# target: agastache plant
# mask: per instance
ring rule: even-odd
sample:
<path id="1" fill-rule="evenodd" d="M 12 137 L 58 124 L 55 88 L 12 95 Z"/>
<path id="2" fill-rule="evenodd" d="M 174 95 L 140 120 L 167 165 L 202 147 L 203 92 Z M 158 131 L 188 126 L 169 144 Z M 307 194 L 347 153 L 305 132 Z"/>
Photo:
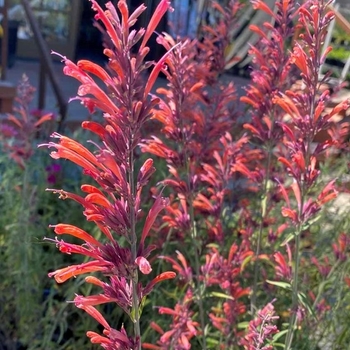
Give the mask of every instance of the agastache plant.
<path id="1" fill-rule="evenodd" d="M 293 80 L 291 68 L 289 48 L 294 32 L 293 20 L 296 16 L 296 2 L 292 0 L 276 1 L 275 9 L 271 9 L 264 1 L 256 0 L 251 2 L 254 9 L 264 12 L 271 16 L 273 25 L 269 22 L 265 22 L 262 28 L 251 24 L 250 29 L 255 33 L 259 35 L 260 39 L 256 45 L 251 47 L 250 52 L 252 59 L 251 83 L 246 90 L 246 95 L 241 97 L 241 101 L 251 106 L 251 122 L 244 124 L 244 128 L 250 131 L 252 143 L 258 143 L 258 147 L 261 151 L 258 155 L 259 166 L 255 166 L 255 170 L 245 174 L 258 185 L 258 192 L 262 198 L 259 209 L 260 213 L 259 223 L 253 239 L 255 253 L 254 264 L 254 276 L 251 300 L 251 310 L 253 314 L 257 307 L 257 299 L 260 263 L 260 256 L 267 251 L 263 250 L 264 234 L 263 227 L 268 219 L 269 211 L 268 205 L 276 191 L 271 185 L 271 181 L 276 175 L 276 157 L 275 150 L 278 144 L 282 142 L 283 134 L 280 123 L 286 113 L 273 103 L 273 98 L 286 89 Z"/>
<path id="2" fill-rule="evenodd" d="M 158 194 L 145 219 L 142 220 L 141 199 L 142 188 L 146 185 L 155 170 L 152 159 L 147 159 L 138 170 L 135 164 L 135 152 L 140 142 L 140 130 L 152 114 L 152 109 L 159 100 L 148 97 L 168 53 L 155 64 L 147 80 L 144 77 L 146 70 L 154 64 L 145 60 L 149 50 L 147 43 L 165 12 L 171 8 L 168 0 L 161 0 L 146 29 L 133 30 L 132 27 L 146 7 L 142 4 L 130 15 L 125 1 L 119 1 L 116 9 L 111 2 L 106 3 L 106 10 L 101 9 L 97 1 L 92 0 L 92 8 L 96 12 L 95 19 L 101 22 L 114 47 L 103 50 L 109 60 L 106 70 L 90 61 L 82 60 L 75 64 L 63 56 L 64 73 L 78 80 L 81 84 L 78 91 L 78 98 L 89 110 L 100 109 L 103 113 L 104 123 L 86 121 L 82 123 L 82 127 L 97 135 L 100 140 L 94 153 L 78 142 L 57 133 L 52 135 L 58 142 L 49 142 L 48 147 L 57 149 L 50 154 L 53 159 L 68 159 L 82 168 L 84 173 L 95 181 L 96 185 L 83 184 L 81 188 L 83 195 L 72 193 L 62 190 L 50 190 L 59 194 L 62 199 L 70 198 L 82 205 L 86 220 L 94 222 L 103 234 L 104 238 L 99 241 L 90 234 L 78 227 L 63 223 L 52 226 L 57 235 L 70 235 L 81 240 L 83 244 L 73 244 L 57 238 L 54 241 L 61 252 L 68 254 L 79 254 L 88 258 L 87 262 L 62 268 L 48 274 L 60 283 L 81 274 L 98 273 L 106 277 L 102 279 L 90 274 L 85 280 L 101 289 L 101 294 L 85 296 L 78 295 L 73 299 L 76 307 L 81 308 L 100 323 L 103 329 L 103 335 L 90 331 L 86 333 L 93 344 L 99 344 L 106 349 L 141 349 L 140 316 L 146 297 L 152 290 L 155 284 L 163 280 L 175 277 L 175 272 L 163 272 L 143 285 L 139 276 L 151 274 L 152 268 L 148 259 L 155 246 L 147 244 L 147 239 L 158 213 L 168 204 L 168 200 Z M 127 334 L 126 329 L 115 330 L 107 321 L 96 306 L 106 303 L 115 303 L 130 317 L 134 330 L 132 334 Z M 102 89 L 95 81 L 95 76 L 105 84 L 106 90 Z M 143 228 L 139 231 L 135 226 L 142 221 Z M 139 45 L 135 53 L 135 45 Z"/>
<path id="3" fill-rule="evenodd" d="M 28 77 L 24 74 L 17 87 L 17 95 L 15 99 L 15 105 L 13 109 L 13 113 L 9 114 L 5 120 L 0 124 L 1 130 L 0 141 L 3 145 L 4 149 L 15 162 L 23 169 L 26 167 L 26 162 L 33 156 L 34 152 L 33 143 L 46 122 L 53 120 L 53 113 L 43 113 L 30 110 L 30 104 L 32 103 L 36 89 L 30 84 Z"/>
<path id="4" fill-rule="evenodd" d="M 279 161 L 282 163 L 292 180 L 292 184 L 287 188 L 280 183 L 280 190 L 286 204 L 282 209 L 282 215 L 287 218 L 296 231 L 287 241 L 294 238 L 294 261 L 292 281 L 292 306 L 290 312 L 289 327 L 285 342 L 285 349 L 291 349 L 300 310 L 298 296 L 300 291 L 299 280 L 299 270 L 301 254 L 301 236 L 308 224 L 321 209 L 323 205 L 336 197 L 337 193 L 335 186 L 335 179 L 328 182 L 318 195 L 314 196 L 310 190 L 315 186 L 320 174 L 317 164 L 319 154 L 332 145 L 332 141 L 328 140 L 313 147 L 312 143 L 316 134 L 328 127 L 330 118 L 340 111 L 349 107 L 349 101 L 342 102 L 327 113 L 325 109 L 326 104 L 330 97 L 329 89 L 321 92 L 321 87 L 326 81 L 327 76 L 319 81 L 320 68 L 331 48 L 322 49 L 328 26 L 334 17 L 334 13 L 328 12 L 327 7 L 330 3 L 325 1 L 307 1 L 299 10 L 299 21 L 303 32 L 296 41 L 291 56 L 291 61 L 299 70 L 304 87 L 302 91 L 289 91 L 274 97 L 273 102 L 284 110 L 290 119 L 281 123 L 285 138 L 285 143 L 287 147 L 287 152 L 279 157 Z M 291 203 L 296 201 L 296 207 Z"/>
<path id="5" fill-rule="evenodd" d="M 163 230 L 165 236 L 175 242 L 177 238 L 192 245 L 191 251 L 180 252 L 182 265 L 193 266 L 190 274 L 186 273 L 187 269 L 180 269 L 178 285 L 191 291 L 194 300 L 188 300 L 187 293 L 175 308 L 183 307 L 190 308 L 186 313 L 198 318 L 199 331 L 197 337 L 202 349 L 208 349 L 207 336 L 212 325 L 222 332 L 222 337 L 228 336 L 224 343 L 232 345 L 234 336 L 233 324 L 245 310 L 240 301 L 228 302 L 218 311 L 208 315 L 206 311 L 208 309 L 207 288 L 217 287 L 227 293 L 229 298 L 240 298 L 249 294 L 249 289 L 241 288 L 238 279 L 240 269 L 229 266 L 246 254 L 245 247 L 230 255 L 228 252 L 233 239 L 231 235 L 226 235 L 222 224 L 225 206 L 228 199 L 228 188 L 232 175 L 244 161 L 239 155 L 241 149 L 247 141 L 246 137 L 237 137 L 238 141 L 233 140 L 229 132 L 235 123 L 238 114 L 235 109 L 236 92 L 232 82 L 226 84 L 218 79 L 227 64 L 224 53 L 229 43 L 229 34 L 239 7 L 238 2 L 231 0 L 225 9 L 216 3 L 213 6 L 218 18 L 215 28 L 203 27 L 204 36 L 203 43 L 196 41 L 182 40 L 166 59 L 168 70 L 163 71 L 168 81 L 168 87 L 157 90 L 163 97 L 154 118 L 161 123 L 161 136 L 145 140 L 142 149 L 166 160 L 169 171 L 169 178 L 163 181 L 173 193 L 172 200 L 162 220 L 169 225 Z M 189 347 L 183 347 L 183 339 L 175 336 L 170 345 L 175 349 L 189 349 L 193 333 L 189 327 L 186 331 L 182 322 L 185 318 L 175 317 L 168 331 L 158 329 L 158 333 L 169 334 L 172 330 L 175 335 L 180 328 L 187 337 Z M 202 267 L 207 243 L 219 243 L 223 246 L 217 254 L 213 249 L 209 249 L 207 259 L 213 263 Z M 175 41 L 166 34 L 156 39 L 168 50 L 175 45 Z M 217 268 L 226 271 L 215 278 L 208 278 Z M 167 345 L 163 334 L 158 343 L 160 349 Z M 217 320 L 219 314 L 227 326 L 219 326 Z M 175 261 L 170 257 L 164 257 L 168 261 Z M 228 263 L 223 256 L 230 256 Z M 233 269 L 236 273 L 229 277 Z"/>

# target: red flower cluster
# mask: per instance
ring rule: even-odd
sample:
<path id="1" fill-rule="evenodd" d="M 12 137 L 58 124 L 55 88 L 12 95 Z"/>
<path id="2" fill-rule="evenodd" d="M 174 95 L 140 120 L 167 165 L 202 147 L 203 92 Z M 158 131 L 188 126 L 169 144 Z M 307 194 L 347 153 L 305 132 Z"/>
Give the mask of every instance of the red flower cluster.
<path id="1" fill-rule="evenodd" d="M 280 317 L 275 315 L 274 307 L 272 302 L 266 305 L 263 309 L 259 310 L 255 319 L 249 322 L 248 333 L 240 342 L 246 350 L 273 350 L 274 347 L 265 343 L 271 339 L 274 334 L 278 333 L 277 327 L 273 323 Z"/>
<path id="2" fill-rule="evenodd" d="M 67 254 L 79 254 L 88 257 L 89 261 L 60 269 L 49 274 L 59 283 L 81 274 L 99 272 L 107 277 L 108 283 L 92 276 L 86 278 L 86 283 L 91 283 L 101 288 L 102 292 L 97 295 L 83 296 L 77 295 L 74 300 L 76 306 L 84 310 L 102 325 L 104 337 L 92 332 L 87 333 L 92 343 L 98 343 L 106 349 L 141 349 L 139 317 L 141 306 L 155 284 L 163 280 L 176 277 L 174 272 L 163 272 L 144 285 L 140 281 L 139 272 L 147 276 L 152 270 L 148 258 L 154 247 L 146 242 L 155 220 L 160 211 L 168 205 L 168 199 L 157 196 L 144 221 L 142 231 L 138 232 L 135 225 L 142 220 L 141 196 L 142 190 L 155 170 L 152 159 L 147 159 L 138 171 L 135 167 L 135 151 L 140 142 L 141 128 L 152 115 L 152 109 L 158 101 L 148 96 L 168 54 L 156 63 L 147 81 L 144 81 L 144 72 L 152 63 L 144 60 L 149 50 L 147 43 L 163 15 L 170 7 L 168 0 L 161 0 L 146 29 L 131 30 L 140 14 L 146 9 L 142 4 L 130 15 L 125 1 L 119 1 L 116 9 L 110 2 L 106 4 L 107 10 L 102 10 L 97 1 L 92 0 L 92 7 L 96 12 L 95 18 L 101 21 L 113 45 L 113 49 L 105 49 L 104 53 L 109 57 L 108 71 L 89 61 L 82 60 L 75 64 L 63 56 L 64 73 L 77 79 L 81 84 L 78 91 L 78 99 L 91 110 L 97 108 L 103 111 L 105 123 L 83 122 L 81 126 L 99 136 L 100 143 L 94 153 L 76 141 L 56 133 L 52 136 L 59 139 L 58 143 L 50 142 L 48 147 L 57 149 L 50 154 L 54 159 L 65 158 L 80 166 L 84 172 L 96 182 L 98 186 L 82 185 L 83 196 L 61 190 L 54 190 L 63 198 L 70 198 L 83 206 L 86 220 L 94 222 L 104 235 L 104 239 L 98 242 L 92 235 L 77 227 L 66 224 L 53 225 L 57 235 L 70 235 L 81 240 L 83 244 L 75 244 L 56 239 L 55 242 L 60 251 Z M 130 318 L 134 326 L 134 333 L 131 337 L 127 335 L 125 329 L 118 331 L 111 327 L 95 306 L 109 302 L 117 303 Z M 106 86 L 106 90 L 102 89 L 92 76 L 99 78 Z M 131 50 L 141 41 L 136 53 L 132 55 Z"/>

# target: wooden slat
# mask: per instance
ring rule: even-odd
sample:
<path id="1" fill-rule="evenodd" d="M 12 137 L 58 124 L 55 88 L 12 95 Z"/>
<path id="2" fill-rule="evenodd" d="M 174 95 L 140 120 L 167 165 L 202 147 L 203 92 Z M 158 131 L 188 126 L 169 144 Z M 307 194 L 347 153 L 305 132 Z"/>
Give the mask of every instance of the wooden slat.
<path id="1" fill-rule="evenodd" d="M 329 4 L 328 9 L 334 12 L 335 16 L 336 22 L 346 33 L 350 35 L 350 24 L 344 16 L 338 11 L 334 9 L 334 6 L 330 5 Z"/>
<path id="2" fill-rule="evenodd" d="M 8 51 L 8 14 L 7 16 L 8 10 L 8 0 L 3 0 L 3 6 L 0 7 L 0 13 L 1 13 L 3 17 L 1 23 L 2 28 L 3 30 L 3 34 L 1 40 L 1 80 L 5 80 L 6 78 L 7 69 Z"/>
<path id="3" fill-rule="evenodd" d="M 34 35 L 34 37 L 38 46 L 40 54 L 40 62 L 42 63 L 46 73 L 47 73 L 51 83 L 59 106 L 59 110 L 61 121 L 65 119 L 67 111 L 67 102 L 63 94 L 63 92 L 55 74 L 51 56 L 49 50 L 45 41 L 42 35 L 40 28 L 29 3 L 28 0 L 21 0 L 24 9 Z"/>

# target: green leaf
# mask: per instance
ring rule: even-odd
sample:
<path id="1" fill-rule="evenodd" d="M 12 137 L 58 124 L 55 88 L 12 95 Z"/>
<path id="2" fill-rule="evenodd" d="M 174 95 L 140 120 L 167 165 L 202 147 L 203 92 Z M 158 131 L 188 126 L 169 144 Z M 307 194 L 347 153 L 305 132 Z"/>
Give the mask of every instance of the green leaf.
<path id="1" fill-rule="evenodd" d="M 277 281 L 266 280 L 266 282 L 272 285 L 274 285 L 284 289 L 291 289 L 291 285 L 290 284 L 285 282 Z"/>
<path id="2" fill-rule="evenodd" d="M 249 322 L 241 322 L 237 324 L 237 328 L 240 329 L 245 329 L 249 326 Z"/>
<path id="3" fill-rule="evenodd" d="M 246 257 L 243 261 L 241 265 L 241 271 L 243 271 L 245 267 L 252 259 L 253 255 L 250 255 Z"/>
<path id="4" fill-rule="evenodd" d="M 234 300 L 234 298 L 233 297 L 223 293 L 217 292 L 214 292 L 210 293 L 210 296 L 215 297 L 226 299 Z"/>
<path id="5" fill-rule="evenodd" d="M 292 234 L 289 234 L 285 240 L 281 243 L 281 246 L 284 246 L 288 243 L 295 237 L 295 233 L 290 233 Z"/>
<path id="6" fill-rule="evenodd" d="M 211 346 L 215 346 L 219 345 L 219 341 L 215 339 L 211 338 L 206 338 L 206 341 L 207 345 Z"/>
<path id="7" fill-rule="evenodd" d="M 281 331 L 274 335 L 272 339 L 272 342 L 275 342 L 284 335 L 288 332 L 288 329 Z M 275 343 L 274 345 L 276 345 Z"/>
<path id="8" fill-rule="evenodd" d="M 213 248 L 217 249 L 221 247 L 217 244 L 215 243 L 210 243 L 205 246 L 208 248 Z"/>
<path id="9" fill-rule="evenodd" d="M 273 345 L 274 347 L 278 347 L 284 349 L 285 349 L 285 344 L 281 343 L 274 343 Z"/>
<path id="10" fill-rule="evenodd" d="M 300 302 L 308 311 L 316 320 L 317 318 L 317 317 L 311 305 L 308 300 L 307 296 L 304 293 L 300 292 L 298 294 L 298 298 Z"/>
<path id="11" fill-rule="evenodd" d="M 321 217 L 321 215 L 319 215 L 315 217 L 306 222 L 302 227 L 302 231 L 303 231 L 307 230 L 310 226 L 318 221 Z"/>
<path id="12" fill-rule="evenodd" d="M 143 309 L 146 303 L 147 299 L 147 298 L 145 295 L 141 300 L 140 306 L 139 309 L 139 317 L 141 317 Z"/>

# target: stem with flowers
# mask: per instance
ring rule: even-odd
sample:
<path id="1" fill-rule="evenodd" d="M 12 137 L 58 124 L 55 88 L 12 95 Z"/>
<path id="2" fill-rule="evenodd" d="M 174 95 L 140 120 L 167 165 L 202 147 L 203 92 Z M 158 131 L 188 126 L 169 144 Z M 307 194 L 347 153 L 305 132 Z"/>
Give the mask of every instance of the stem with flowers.
<path id="1" fill-rule="evenodd" d="M 269 211 L 268 205 L 274 189 L 269 185 L 275 175 L 273 167 L 275 163 L 275 148 L 281 142 L 282 134 L 279 124 L 285 114 L 272 103 L 272 98 L 276 96 L 290 84 L 292 79 L 291 73 L 290 56 L 288 50 L 290 41 L 294 34 L 294 28 L 291 24 L 296 14 L 295 7 L 295 1 L 291 0 L 282 2 L 278 1 L 274 4 L 275 12 L 262 0 L 251 0 L 253 8 L 264 12 L 271 17 L 275 25 L 265 22 L 264 26 L 269 30 L 269 36 L 259 27 L 251 24 L 250 29 L 260 38 L 257 44 L 251 47 L 250 53 L 253 57 L 251 77 L 253 81 L 247 89 L 246 95 L 240 100 L 252 106 L 251 113 L 253 119 L 243 127 L 252 133 L 252 138 L 260 140 L 265 146 L 262 152 L 263 164 L 259 164 L 260 174 L 251 174 L 251 179 L 260 184 L 260 196 L 259 221 L 255 251 L 253 283 L 252 288 L 250 308 L 252 315 L 258 310 L 257 300 L 259 273 L 261 267 L 260 260 L 264 233 L 263 231 Z"/>
<path id="2" fill-rule="evenodd" d="M 74 276 L 85 273 L 98 272 L 102 273 L 107 281 L 103 281 L 94 276 L 85 277 L 86 282 L 101 288 L 103 292 L 97 295 L 84 296 L 76 295 L 74 302 L 77 307 L 83 309 L 104 327 L 103 336 L 89 330 L 87 334 L 93 344 L 98 344 L 109 349 L 141 349 L 141 339 L 140 318 L 143 305 L 147 296 L 158 282 L 175 277 L 175 272 L 162 272 L 143 286 L 139 272 L 143 275 L 149 275 L 152 270 L 148 257 L 155 247 L 145 242 L 158 215 L 167 205 L 169 200 L 158 195 L 152 205 L 143 223 L 142 233 L 137 232 L 137 224 L 140 220 L 142 211 L 141 202 L 142 189 L 148 182 L 155 170 L 152 159 L 147 159 L 137 172 L 136 167 L 135 152 L 140 143 L 142 126 L 150 119 L 156 100 L 148 97 L 168 53 L 155 64 L 145 84 L 143 72 L 154 64 L 144 60 L 149 51 L 147 43 L 165 12 L 170 8 L 169 0 L 161 0 L 146 29 L 130 30 L 146 7 L 142 4 L 130 16 L 125 0 L 120 0 L 115 8 L 110 1 L 106 4 L 107 10 L 102 10 L 97 1 L 92 0 L 92 7 L 96 12 L 95 18 L 101 21 L 105 27 L 110 47 L 103 50 L 109 60 L 106 70 L 88 60 L 81 60 L 76 64 L 64 57 L 64 73 L 75 78 L 81 82 L 77 98 L 91 110 L 98 108 L 103 111 L 104 123 L 85 121 L 82 126 L 98 136 L 101 142 L 94 154 L 78 142 L 56 133 L 51 135 L 61 140 L 57 143 L 51 142 L 47 146 L 57 148 L 51 155 L 55 159 L 62 158 L 70 160 L 83 168 L 85 174 L 91 177 L 98 184 L 94 185 L 82 185 L 81 190 L 86 193 L 85 197 L 62 190 L 52 190 L 64 198 L 71 198 L 83 206 L 86 219 L 95 223 L 105 237 L 101 242 L 80 228 L 67 224 L 60 224 L 53 226 L 57 235 L 68 234 L 83 241 L 81 245 L 73 244 L 57 239 L 53 240 L 61 252 L 69 254 L 75 253 L 90 257 L 89 261 L 57 270 L 48 275 L 61 283 Z M 109 302 L 115 303 L 129 316 L 134 328 L 132 336 L 128 335 L 126 329 L 117 330 L 111 327 L 96 306 Z M 99 78 L 106 85 L 107 93 L 98 85 L 92 76 Z M 137 51 L 132 54 L 132 48 L 141 41 Z"/>
<path id="3" fill-rule="evenodd" d="M 197 292 L 196 294 L 198 303 L 200 322 L 201 327 L 202 331 L 202 346 L 203 350 L 207 349 L 205 329 L 206 327 L 204 306 L 203 303 L 203 296 L 205 287 L 201 282 L 199 277 L 201 273 L 200 268 L 200 260 L 199 249 L 200 249 L 199 245 L 200 241 L 197 232 L 195 218 L 194 207 L 193 203 L 194 199 L 193 197 L 193 193 L 190 189 L 189 202 L 189 211 L 191 227 L 191 236 L 193 244 L 194 250 L 195 267 L 197 287 Z M 191 188 L 190 174 L 189 171 L 190 168 L 187 160 L 188 178 L 188 188 Z"/>
<path id="4" fill-rule="evenodd" d="M 238 0 L 230 0 L 225 8 L 214 2 L 211 12 L 216 22 L 215 27 L 203 26 L 201 40 L 174 40 L 167 33 L 158 34 L 157 41 L 167 52 L 158 62 L 147 62 L 148 41 L 170 4 L 168 0 L 161 0 L 147 27 L 136 30 L 131 28 L 145 8 L 142 4 L 130 15 L 125 0 L 120 0 L 115 8 L 109 1 L 104 11 L 96 0 L 92 0 L 92 6 L 105 29 L 107 65 L 103 68 L 87 60 L 72 62 L 63 56 L 65 74 L 74 77 L 81 83 L 77 97 L 91 112 L 98 107 L 104 114 L 100 122 L 84 121 L 82 127 L 95 134 L 99 141 L 91 143 L 94 151 L 67 137 L 56 133 L 51 135 L 59 140 L 47 145 L 56 149 L 50 156 L 69 160 L 81 167 L 95 183 L 81 185 L 83 195 L 54 189 L 63 199 L 70 198 L 81 205 L 87 221 L 94 223 L 103 235 L 99 239 L 78 227 L 64 223 L 52 226 L 57 236 L 68 235 L 82 242 L 77 244 L 56 238 L 52 240 L 62 253 L 84 255 L 86 261 L 58 269 L 48 275 L 60 283 L 81 274 L 89 274 L 84 281 L 101 291 L 93 295 L 75 295 L 74 304 L 101 324 L 102 335 L 92 330 L 86 333 L 92 344 L 99 344 L 107 350 L 129 350 L 210 349 L 272 349 L 277 328 L 277 309 L 291 300 L 289 329 L 283 332 L 286 350 L 291 349 L 302 310 L 299 306 L 301 282 L 303 238 L 308 226 L 322 206 L 336 196 L 334 181 L 330 181 L 317 197 L 312 191 L 319 175 L 317 156 L 331 145 L 325 143 L 312 148 L 313 136 L 327 127 L 329 118 L 350 104 L 342 103 L 328 114 L 324 112 L 329 93 L 319 93 L 318 68 L 324 57 L 318 58 L 326 27 L 333 16 L 324 14 L 325 2 L 310 0 L 296 10 L 297 0 L 277 0 L 274 12 L 263 0 L 252 0 L 253 7 L 273 17 L 273 21 L 263 24 L 270 34 L 255 25 L 251 29 L 262 38 L 250 52 L 253 57 L 252 80 L 242 101 L 252 106 L 251 120 L 243 126 L 252 136 L 240 133 L 234 84 L 218 78 L 231 63 L 226 61 L 225 54 L 230 48 L 230 32 L 241 5 Z M 151 253 L 158 247 L 162 249 L 160 258 L 171 264 L 179 276 L 165 288 L 170 300 L 153 299 L 143 312 L 146 298 L 158 282 L 176 277 L 174 272 L 166 271 L 149 280 L 152 269 Z M 157 183 L 167 188 L 151 187 L 151 208 L 144 213 L 147 201 L 142 192 L 155 171 L 154 162 L 150 157 L 140 164 L 139 150 L 165 160 L 170 175 Z M 117 304 L 128 317 L 125 327 L 114 329 L 103 315 L 105 303 Z M 143 330 L 143 316 L 152 305 L 169 320 L 151 320 L 150 326 L 160 337 L 150 344 Z M 293 54 L 286 48 L 294 32 L 292 21 L 298 15 L 306 33 L 294 46 Z M 293 64 L 299 69 L 306 89 L 300 91 L 286 91 L 293 78 L 291 72 Z M 161 123 L 161 135 L 147 136 L 144 127 L 149 118 Z M 157 90 L 159 97 L 150 93 L 160 72 L 167 78 L 168 86 Z M 286 287 L 279 297 L 262 308 L 259 303 L 274 292 L 276 286 Z M 291 249 L 287 246 L 288 261 L 279 250 L 281 240 L 294 243 L 293 266 Z M 252 318 L 244 335 L 240 327 L 247 322 L 249 306 Z M 337 248 L 343 254 L 347 247 L 343 237 Z M 296 230 L 286 238 L 280 235 L 293 226 Z M 283 198 L 282 218 L 277 213 Z M 164 210 L 164 215 L 157 221 L 158 214 Z M 169 193 L 169 199 L 162 197 L 163 193 Z M 249 141 L 259 140 L 251 146 Z M 315 303 L 322 297 L 317 295 Z"/>
<path id="5" fill-rule="evenodd" d="M 260 221 L 258 231 L 258 235 L 255 254 L 253 283 L 251 299 L 251 314 L 253 315 L 257 308 L 257 299 L 258 281 L 259 269 L 260 265 L 258 260 L 262 250 L 263 232 L 264 221 L 266 217 L 267 213 L 267 200 L 270 192 L 268 186 L 270 178 L 270 171 L 272 159 L 272 148 L 269 141 L 267 148 L 267 158 L 265 170 L 265 177 L 263 186 L 262 195 L 260 206 Z"/>
<path id="6" fill-rule="evenodd" d="M 288 331 L 285 344 L 285 349 L 290 349 L 292 342 L 295 330 L 297 318 L 298 296 L 298 286 L 299 276 L 300 254 L 300 236 L 302 231 L 300 226 L 295 232 L 294 265 L 292 284 L 292 299 L 291 314 L 288 327 Z"/>
<path id="7" fill-rule="evenodd" d="M 288 206 L 282 208 L 282 215 L 290 220 L 296 229 L 293 235 L 295 245 L 294 250 L 294 266 L 292 282 L 292 303 L 290 314 L 289 326 L 285 341 L 285 350 L 291 350 L 293 339 L 297 323 L 297 316 L 299 309 L 299 272 L 301 249 L 301 236 L 309 222 L 322 207 L 326 203 L 337 196 L 337 192 L 334 186 L 335 179 L 329 182 L 315 200 L 309 191 L 316 184 L 320 173 L 316 166 L 319 154 L 330 146 L 333 142 L 325 142 L 312 149 L 312 142 L 316 134 L 327 127 L 329 119 L 336 113 L 350 105 L 348 101 L 340 103 L 328 113 L 325 112 L 325 104 L 329 99 L 329 89 L 320 93 L 320 86 L 326 82 L 327 76 L 319 82 L 319 71 L 329 49 L 322 55 L 322 47 L 328 26 L 334 17 L 334 13 L 327 11 L 328 2 L 324 1 L 309 0 L 299 8 L 299 20 L 304 31 L 295 44 L 291 56 L 291 62 L 298 66 L 305 90 L 293 91 L 289 90 L 279 96 L 274 98 L 274 102 L 282 108 L 290 117 L 290 123 L 283 122 L 281 125 L 287 139 L 286 143 L 288 155 L 279 157 L 279 161 L 285 166 L 287 171 L 293 180 L 290 189 L 294 195 L 297 205 L 297 209 L 292 209 L 289 197 L 286 189 L 280 184 L 281 192 Z"/>
<path id="8" fill-rule="evenodd" d="M 137 257 L 137 239 L 138 239 L 136 231 L 136 220 L 135 209 L 136 199 L 134 173 L 134 151 L 132 146 L 134 141 L 132 136 L 130 139 L 128 148 L 129 152 L 129 174 L 130 196 L 129 200 L 131 205 L 130 206 L 130 223 L 131 249 L 132 261 L 136 261 Z M 140 323 L 139 305 L 140 301 L 137 292 L 139 276 L 138 275 L 138 270 L 134 270 L 134 273 L 132 277 L 132 307 L 133 313 L 134 331 L 135 337 L 139 339 L 141 338 Z M 141 341 L 139 344 L 139 349 L 141 350 Z"/>

